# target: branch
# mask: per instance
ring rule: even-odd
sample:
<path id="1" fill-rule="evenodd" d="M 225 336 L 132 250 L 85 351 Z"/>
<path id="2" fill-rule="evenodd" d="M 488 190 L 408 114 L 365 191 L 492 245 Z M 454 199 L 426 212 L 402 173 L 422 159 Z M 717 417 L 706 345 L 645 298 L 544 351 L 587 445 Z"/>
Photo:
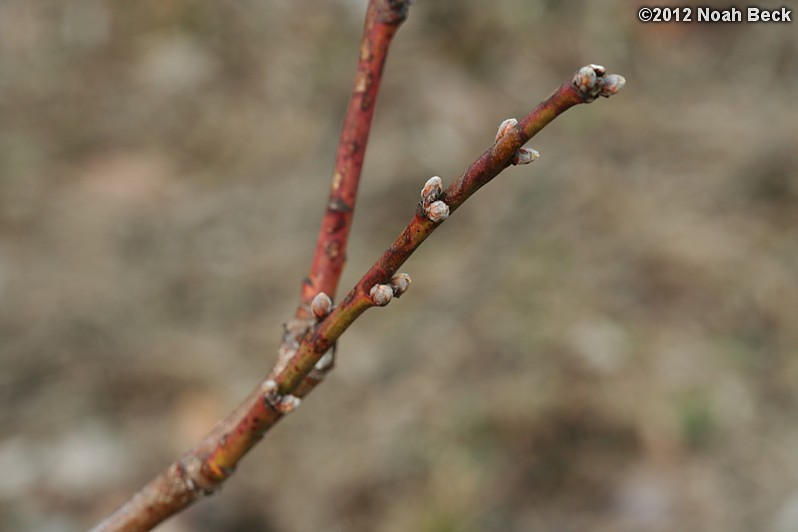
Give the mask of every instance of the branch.
<path id="1" fill-rule="evenodd" d="M 445 191 L 438 192 L 439 178 L 430 179 L 422 191 L 422 199 L 413 218 L 381 257 L 360 280 L 344 299 L 301 343 L 297 352 L 275 379 L 279 395 L 291 394 L 341 335 L 363 312 L 374 306 L 384 306 L 390 300 L 379 287 L 396 285 L 394 277 L 399 268 L 443 221 L 479 189 L 510 165 L 525 164 L 537 158 L 537 152 L 523 148 L 524 144 L 558 116 L 574 105 L 593 102 L 598 96 L 608 97 L 618 92 L 625 84 L 625 79 L 617 74 L 607 75 L 603 66 L 589 65 L 584 67 L 519 122 L 511 118 L 501 124 L 495 143 L 478 159 Z"/>
<path id="2" fill-rule="evenodd" d="M 309 318 L 308 308 L 313 298 L 322 291 L 334 299 L 346 258 L 346 250 L 353 217 L 362 167 L 384 66 L 392 39 L 401 24 L 406 18 L 411 0 L 371 0 L 368 7 L 354 84 L 341 132 L 329 198 L 318 236 L 315 252 L 310 271 L 302 286 L 297 318 Z"/>
<path id="3" fill-rule="evenodd" d="M 506 120 L 500 127 L 495 143 L 444 192 L 439 178 L 431 178 L 422 190 L 422 198 L 414 216 L 393 243 L 360 280 L 339 305 L 327 313 L 330 306 L 321 295 L 313 298 L 311 306 L 318 322 L 297 341 L 296 349 L 292 350 L 236 410 L 229 415 L 195 448 L 190 450 L 148 484 L 95 530 L 146 530 L 189 505 L 200 497 L 213 492 L 231 475 L 241 458 L 262 438 L 263 434 L 299 404 L 301 395 L 307 394 L 306 380 L 344 331 L 366 310 L 375 306 L 383 306 L 406 290 L 409 280 L 405 274 L 397 274 L 398 269 L 441 223 L 479 189 L 510 165 L 524 164 L 536 159 L 536 152 L 523 148 L 524 144 L 559 115 L 574 105 L 591 102 L 599 96 L 609 97 L 622 88 L 626 81 L 619 75 L 607 75 L 603 67 L 588 64 L 520 121 Z"/>
<path id="4" fill-rule="evenodd" d="M 358 187 L 377 97 L 389 48 L 395 33 L 406 19 L 412 0 L 369 0 L 364 25 L 354 83 L 341 132 L 329 198 L 320 229 L 309 275 L 303 283 L 295 318 L 285 325 L 277 363 L 269 376 L 277 376 L 286 363 L 296 352 L 299 340 L 306 335 L 315 322 L 311 308 L 315 296 L 322 295 L 332 305 L 329 295 L 334 298 L 345 261 L 345 254 L 354 211 Z M 122 531 L 149 530 L 165 519 L 181 511 L 202 496 L 214 492 L 232 472 L 235 464 L 262 436 L 263 432 L 279 420 L 281 415 L 264 404 L 262 388 L 258 388 L 232 413 L 218 424 L 196 449 L 190 450 L 94 529 L 98 531 Z M 333 366 L 332 353 L 327 363 L 305 379 L 303 390 L 297 391 L 297 396 L 309 393 Z M 276 403 L 282 412 L 291 408 L 291 400 Z M 212 458 L 218 454 L 224 455 L 218 460 Z"/>

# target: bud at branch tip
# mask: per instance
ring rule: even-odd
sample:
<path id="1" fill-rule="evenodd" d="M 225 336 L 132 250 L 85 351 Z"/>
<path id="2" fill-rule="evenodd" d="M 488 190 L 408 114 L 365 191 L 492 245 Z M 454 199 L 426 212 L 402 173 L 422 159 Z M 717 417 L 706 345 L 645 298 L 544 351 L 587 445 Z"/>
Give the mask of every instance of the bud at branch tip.
<path id="1" fill-rule="evenodd" d="M 625 85 L 626 81 L 624 77 L 616 74 L 612 74 L 605 77 L 602 84 L 601 96 L 608 97 L 615 94 L 622 89 Z"/>
<path id="2" fill-rule="evenodd" d="M 615 74 L 607 74 L 606 70 L 602 65 L 589 64 L 579 69 L 572 81 L 573 86 L 581 92 L 586 102 L 591 102 L 600 96 L 607 97 L 614 95 L 623 88 L 626 82 L 625 77 Z"/>

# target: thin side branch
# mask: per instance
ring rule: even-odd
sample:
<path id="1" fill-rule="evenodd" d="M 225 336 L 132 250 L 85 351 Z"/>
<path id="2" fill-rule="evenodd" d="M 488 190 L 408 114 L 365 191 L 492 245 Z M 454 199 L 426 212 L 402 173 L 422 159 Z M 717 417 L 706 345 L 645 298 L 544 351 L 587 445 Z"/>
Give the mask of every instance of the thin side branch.
<path id="1" fill-rule="evenodd" d="M 494 144 L 486 151 L 446 190 L 442 191 L 437 181 L 428 181 L 414 216 L 393 243 L 360 280 L 339 305 L 330 312 L 325 301 L 310 306 L 319 308 L 318 322 L 297 341 L 296 349 L 278 365 L 235 411 L 229 415 L 195 448 L 190 450 L 141 490 L 124 506 L 94 530 L 146 530 L 185 507 L 203 495 L 211 493 L 230 476 L 241 459 L 285 414 L 293 410 L 307 390 L 307 376 L 322 362 L 325 355 L 347 328 L 369 308 L 384 305 L 405 290 L 409 282 L 405 275 L 396 273 L 401 266 L 446 217 L 434 213 L 452 213 L 479 189 L 510 165 L 521 164 L 534 159 L 531 151 L 524 153 L 523 145 L 559 115 L 574 105 L 591 102 L 599 96 L 609 96 L 621 89 L 626 81 L 619 75 L 607 75 L 603 67 L 588 64 L 520 121 L 503 124 Z"/>
<path id="2" fill-rule="evenodd" d="M 298 351 L 276 379 L 281 394 L 291 394 L 319 360 L 353 322 L 370 307 L 377 306 L 369 295 L 373 286 L 386 284 L 401 266 L 446 217 L 437 221 L 430 214 L 430 208 L 436 203 L 442 202 L 448 207 L 447 214 L 452 213 L 479 189 L 510 165 L 518 164 L 517 157 L 524 144 L 558 116 L 575 105 L 594 101 L 599 96 L 609 97 L 619 91 L 625 84 L 625 79 L 617 74 L 607 75 L 603 66 L 587 64 L 519 122 L 499 135 L 495 143 L 478 159 L 435 201 L 426 206 L 426 198 L 420 202 L 415 215 L 389 248 L 361 279 L 340 304 L 301 343 Z"/>
<path id="3" fill-rule="evenodd" d="M 341 132 L 329 198 L 318 236 L 316 248 L 309 275 L 303 282 L 297 318 L 308 318 L 308 305 L 316 295 L 323 292 L 334 299 L 346 259 L 346 250 L 354 212 L 359 182 L 377 97 L 390 44 L 401 23 L 405 20 L 411 1 L 372 0 L 368 7 L 354 84 Z"/>

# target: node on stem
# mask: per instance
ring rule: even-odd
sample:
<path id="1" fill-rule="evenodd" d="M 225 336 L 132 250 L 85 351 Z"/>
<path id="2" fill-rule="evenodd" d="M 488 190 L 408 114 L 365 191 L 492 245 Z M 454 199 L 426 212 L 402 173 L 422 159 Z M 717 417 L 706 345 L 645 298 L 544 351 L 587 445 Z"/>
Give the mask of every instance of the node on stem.
<path id="1" fill-rule="evenodd" d="M 278 390 L 279 386 L 276 381 L 272 379 L 268 379 L 263 384 L 261 388 L 264 401 L 278 412 L 282 414 L 288 414 L 292 412 L 301 404 L 301 398 L 291 395 L 281 395 Z"/>

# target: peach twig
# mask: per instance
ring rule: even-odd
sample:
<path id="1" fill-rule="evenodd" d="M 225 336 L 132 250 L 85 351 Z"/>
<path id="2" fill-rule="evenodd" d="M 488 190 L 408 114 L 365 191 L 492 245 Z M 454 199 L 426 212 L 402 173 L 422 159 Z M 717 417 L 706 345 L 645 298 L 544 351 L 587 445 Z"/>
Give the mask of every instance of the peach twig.
<path id="1" fill-rule="evenodd" d="M 341 131 L 329 197 L 318 235 L 315 251 L 308 277 L 303 281 L 297 318 L 307 317 L 307 307 L 318 292 L 324 292 L 334 299 L 346 259 L 346 250 L 354 212 L 360 177 L 382 75 L 390 44 L 401 23 L 405 20 L 411 0 L 371 0 L 368 7 L 354 84 Z"/>
<path id="2" fill-rule="evenodd" d="M 329 350 L 350 325 L 370 307 L 386 305 L 407 288 L 410 279 L 404 274 L 397 274 L 398 269 L 446 217 L 437 220 L 431 206 L 441 201 L 451 214 L 480 188 L 513 163 L 523 145 L 559 115 L 574 105 L 591 102 L 599 96 L 609 96 L 621 89 L 626 81 L 619 75 L 607 75 L 603 67 L 588 64 L 519 122 L 504 125 L 494 144 L 444 191 L 438 180 L 428 181 L 414 216 L 391 245 L 340 303 L 328 313 L 327 302 L 318 301 L 319 310 L 313 323 L 294 336 L 290 356 L 285 357 L 263 382 L 196 447 L 188 451 L 137 493 L 124 505 L 95 529 L 103 531 L 118 530 L 147 530 L 206 494 L 212 493 L 230 476 L 241 459 L 281 417 L 297 408 L 300 398 L 309 392 L 307 376 L 324 365 Z"/>

